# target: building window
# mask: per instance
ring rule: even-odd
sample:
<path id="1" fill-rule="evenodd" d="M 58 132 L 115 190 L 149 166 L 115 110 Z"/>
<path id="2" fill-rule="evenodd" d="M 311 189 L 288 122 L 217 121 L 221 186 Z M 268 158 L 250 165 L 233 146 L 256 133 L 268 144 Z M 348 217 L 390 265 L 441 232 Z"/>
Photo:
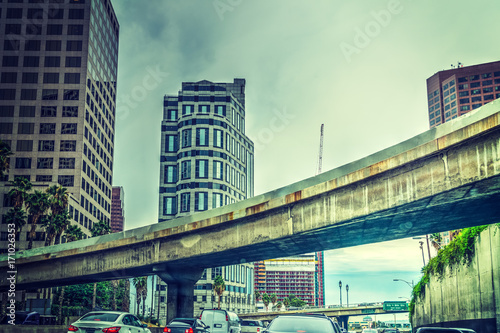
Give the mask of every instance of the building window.
<path id="1" fill-rule="evenodd" d="M 61 51 L 61 41 L 57 40 L 48 40 L 46 41 L 45 50 L 48 51 Z"/>
<path id="2" fill-rule="evenodd" d="M 210 109 L 210 106 L 208 105 L 199 105 L 198 110 L 198 112 L 204 114 L 208 114 Z"/>
<path id="3" fill-rule="evenodd" d="M 42 106 L 41 109 L 41 117 L 56 117 L 57 115 L 57 106 Z"/>
<path id="4" fill-rule="evenodd" d="M 22 76 L 22 83 L 34 83 L 34 84 L 38 83 L 38 73 L 23 73 Z"/>
<path id="5" fill-rule="evenodd" d="M 22 117 L 35 117 L 35 106 L 20 106 L 19 112 L 19 116 Z"/>
<path id="6" fill-rule="evenodd" d="M 44 83 L 53 84 L 58 84 L 59 82 L 59 73 L 44 73 L 43 78 Z"/>
<path id="7" fill-rule="evenodd" d="M 83 25 L 71 24 L 67 26 L 67 29 L 68 33 L 66 34 L 71 35 L 83 35 Z"/>
<path id="8" fill-rule="evenodd" d="M 37 161 L 37 169 L 52 169 L 53 167 L 53 158 L 38 158 Z"/>
<path id="9" fill-rule="evenodd" d="M 175 152 L 178 150 L 177 143 L 177 135 L 166 135 L 165 140 L 165 152 Z"/>
<path id="10" fill-rule="evenodd" d="M 36 181 L 39 182 L 52 182 L 52 175 L 36 175 Z"/>
<path id="11" fill-rule="evenodd" d="M 77 134 L 77 123 L 62 123 L 61 130 L 61 134 Z"/>
<path id="12" fill-rule="evenodd" d="M 64 92 L 64 100 L 79 100 L 79 90 L 69 90 L 65 89 Z"/>
<path id="13" fill-rule="evenodd" d="M 219 161 L 213 161 L 213 178 L 216 179 L 222 180 L 223 178 L 223 162 Z"/>
<path id="14" fill-rule="evenodd" d="M 177 166 L 173 165 L 169 165 L 164 167 L 164 183 L 176 183 L 177 181 Z"/>
<path id="15" fill-rule="evenodd" d="M 181 164 L 181 179 L 189 179 L 191 176 L 191 161 L 189 160 L 185 161 L 182 161 Z"/>
<path id="16" fill-rule="evenodd" d="M 222 130 L 213 129 L 213 146 L 219 148 L 223 148 L 223 134 Z"/>
<path id="17" fill-rule="evenodd" d="M 33 134 L 34 132 L 34 123 L 19 123 L 18 126 L 18 134 Z"/>
<path id="18" fill-rule="evenodd" d="M 7 51 L 16 51 L 20 50 L 20 40 L 9 39 L 12 37 L 10 36 L 9 38 L 4 40 L 4 50 Z"/>
<path id="19" fill-rule="evenodd" d="M 58 56 L 46 56 L 44 62 L 44 67 L 60 67 L 60 57 Z"/>
<path id="20" fill-rule="evenodd" d="M 16 158 L 15 161 L 15 168 L 18 169 L 30 169 L 31 167 L 31 158 Z"/>
<path id="21" fill-rule="evenodd" d="M 17 83 L 17 72 L 2 72 L 1 74 L 1 78 L 0 82 L 3 83 Z"/>
<path id="22" fill-rule="evenodd" d="M 192 134 L 191 129 L 186 129 L 182 131 L 182 148 L 191 147 L 191 140 Z"/>
<path id="23" fill-rule="evenodd" d="M 167 120 L 170 121 L 176 121 L 177 119 L 177 110 L 167 110 Z"/>
<path id="24" fill-rule="evenodd" d="M 216 115 L 225 116 L 226 114 L 226 106 L 224 105 L 216 105 L 215 108 L 215 113 Z"/>
<path id="25" fill-rule="evenodd" d="M 36 100 L 37 90 L 35 89 L 21 89 L 21 100 Z"/>
<path id="26" fill-rule="evenodd" d="M 62 115 L 64 117 L 78 117 L 78 106 L 63 106 L 63 110 Z"/>
<path id="27" fill-rule="evenodd" d="M 61 186 L 66 187 L 73 187 L 74 185 L 74 176 L 72 175 L 59 175 L 58 178 L 58 182 Z"/>
<path id="28" fill-rule="evenodd" d="M 196 145 L 199 146 L 208 146 L 209 138 L 209 132 L 208 128 L 197 128 L 196 131 Z"/>
<path id="29" fill-rule="evenodd" d="M 193 112 L 194 106 L 192 105 L 183 105 L 182 114 L 183 116 L 187 115 L 191 115 Z"/>
<path id="30" fill-rule="evenodd" d="M 13 124 L 11 123 L 0 123 L 0 134 L 12 134 Z"/>
<path id="31" fill-rule="evenodd" d="M 58 98 L 58 90 L 56 89 L 43 89 L 42 92 L 42 100 L 57 100 Z"/>
<path id="32" fill-rule="evenodd" d="M 80 73 L 65 73 L 64 79 L 64 83 L 67 84 L 80 84 Z"/>
<path id="33" fill-rule="evenodd" d="M 66 57 L 65 63 L 65 67 L 81 67 L 81 57 Z"/>
<path id="34" fill-rule="evenodd" d="M 84 19 L 84 9 L 69 9 L 69 19 Z"/>
<path id="35" fill-rule="evenodd" d="M 195 211 L 204 211 L 208 209 L 208 192 L 196 192 L 195 195 Z"/>
<path id="36" fill-rule="evenodd" d="M 208 160 L 196 160 L 196 171 L 195 169 L 196 174 L 196 178 L 208 178 Z"/>
<path id="37" fill-rule="evenodd" d="M 181 196 L 181 212 L 189 212 L 190 210 L 190 193 L 182 193 Z"/>
<path id="38" fill-rule="evenodd" d="M 3 105 L 1 106 L 0 107 L 0 117 L 13 117 L 14 115 L 14 106 L 12 105 Z"/>
<path id="39" fill-rule="evenodd" d="M 213 200 L 212 207 L 215 208 L 221 207 L 223 204 L 223 195 L 219 193 L 213 193 Z"/>
<path id="40" fill-rule="evenodd" d="M 0 100 L 15 100 L 16 94 L 16 90 L 14 89 L 0 89 Z"/>
<path id="41" fill-rule="evenodd" d="M 78 40 L 71 41 L 69 40 L 68 39 L 67 44 L 66 51 L 82 51 L 82 41 Z"/>
<path id="42" fill-rule="evenodd" d="M 23 66 L 26 67 L 39 67 L 39 57 L 37 56 L 26 56 L 24 57 Z"/>
<path id="43" fill-rule="evenodd" d="M 164 200 L 163 205 L 163 215 L 175 215 L 177 212 L 177 202 L 176 197 L 164 197 L 163 200 Z"/>
<path id="44" fill-rule="evenodd" d="M 55 134 L 56 124 L 54 123 L 41 123 L 40 126 L 40 134 Z"/>
<path id="45" fill-rule="evenodd" d="M 60 145 L 60 151 L 76 151 L 76 141 L 74 140 L 61 140 Z"/>
<path id="46" fill-rule="evenodd" d="M 74 169 L 75 167 L 75 158 L 59 158 L 59 169 Z"/>
<path id="47" fill-rule="evenodd" d="M 47 27 L 47 35 L 62 35 L 62 32 L 63 28 L 62 24 L 48 24 Z"/>
<path id="48" fill-rule="evenodd" d="M 17 140 L 17 144 L 16 151 L 32 151 L 33 149 L 33 141 L 31 140 Z"/>

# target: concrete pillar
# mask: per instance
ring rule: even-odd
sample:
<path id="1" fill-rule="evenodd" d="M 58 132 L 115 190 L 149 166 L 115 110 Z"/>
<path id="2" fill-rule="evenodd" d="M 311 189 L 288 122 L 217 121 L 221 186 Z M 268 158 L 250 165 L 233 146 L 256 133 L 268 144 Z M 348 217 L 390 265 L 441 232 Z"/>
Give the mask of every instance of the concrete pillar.
<path id="1" fill-rule="evenodd" d="M 188 272 L 174 272 L 168 271 L 157 273 L 157 274 L 167 285 L 167 323 L 169 323 L 172 319 L 180 317 L 186 318 L 193 317 L 194 313 L 194 284 L 201 278 L 203 271 L 202 267 L 194 269 L 190 268 Z"/>
<path id="2" fill-rule="evenodd" d="M 337 319 L 338 322 L 340 327 L 345 328 L 347 331 L 348 329 L 348 322 L 349 316 L 338 316 Z"/>

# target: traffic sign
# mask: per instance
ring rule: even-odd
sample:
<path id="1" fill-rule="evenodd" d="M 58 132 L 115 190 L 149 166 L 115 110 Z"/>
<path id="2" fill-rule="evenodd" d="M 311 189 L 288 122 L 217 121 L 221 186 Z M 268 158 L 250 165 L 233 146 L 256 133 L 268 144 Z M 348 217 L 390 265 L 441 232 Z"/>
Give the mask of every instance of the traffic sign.
<path id="1" fill-rule="evenodd" d="M 392 302 L 384 302 L 383 305 L 383 310 L 388 311 L 408 311 L 408 303 L 404 301 L 396 301 Z"/>

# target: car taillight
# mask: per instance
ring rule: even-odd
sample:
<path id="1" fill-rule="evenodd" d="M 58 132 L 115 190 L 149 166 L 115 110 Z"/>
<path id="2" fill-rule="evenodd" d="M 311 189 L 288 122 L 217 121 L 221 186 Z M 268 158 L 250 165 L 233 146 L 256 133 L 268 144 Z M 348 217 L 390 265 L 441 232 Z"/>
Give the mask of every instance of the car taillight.
<path id="1" fill-rule="evenodd" d="M 185 330 L 185 333 L 193 333 L 193 330 L 190 326 L 190 328 Z"/>
<path id="2" fill-rule="evenodd" d="M 228 319 L 228 315 L 226 313 L 226 321 L 230 321 Z"/>
<path id="3" fill-rule="evenodd" d="M 163 332 L 170 333 L 171 333 L 171 329 L 167 327 L 165 327 L 163 331 Z"/>
<path id="4" fill-rule="evenodd" d="M 120 331 L 121 327 L 108 327 L 110 328 L 106 328 L 102 329 L 102 332 L 107 333 L 115 333 Z"/>
<path id="5" fill-rule="evenodd" d="M 260 328 L 258 326 L 257 328 L 257 333 L 261 332 L 260 331 Z"/>
<path id="6" fill-rule="evenodd" d="M 72 325 L 70 325 L 68 329 L 68 331 L 75 332 L 79 330 L 78 327 L 76 327 Z"/>

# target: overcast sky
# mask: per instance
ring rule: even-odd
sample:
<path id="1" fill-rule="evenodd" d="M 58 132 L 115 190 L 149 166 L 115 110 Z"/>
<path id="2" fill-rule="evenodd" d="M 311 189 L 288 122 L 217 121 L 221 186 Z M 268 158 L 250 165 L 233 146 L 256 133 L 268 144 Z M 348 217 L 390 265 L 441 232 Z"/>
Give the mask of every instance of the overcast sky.
<path id="1" fill-rule="evenodd" d="M 158 206 L 160 139 L 163 95 L 177 93 L 183 81 L 231 82 L 235 78 L 246 78 L 246 133 L 255 142 L 255 195 L 313 176 L 317 167 L 320 125 L 325 124 L 323 171 L 329 170 L 393 145 L 427 130 L 426 79 L 438 71 L 450 68 L 459 61 L 466 66 L 498 60 L 500 46 L 498 42 L 500 2 L 496 1 L 365 0 L 361 1 L 317 0 L 312 1 L 278 0 L 112 0 L 120 25 L 117 111 L 113 185 L 124 186 L 126 229 L 157 223 Z M 397 241 L 386 244 L 328 252 L 329 276 L 335 280 L 345 263 L 353 261 L 351 254 L 361 255 L 358 264 L 348 266 L 351 273 L 355 267 L 362 273 L 391 269 L 407 273 L 406 278 L 418 275 L 421 267 L 421 255 L 417 241 Z M 326 294 L 333 301 L 340 295 L 336 294 Z M 389 278 L 390 286 L 399 285 Z"/>

